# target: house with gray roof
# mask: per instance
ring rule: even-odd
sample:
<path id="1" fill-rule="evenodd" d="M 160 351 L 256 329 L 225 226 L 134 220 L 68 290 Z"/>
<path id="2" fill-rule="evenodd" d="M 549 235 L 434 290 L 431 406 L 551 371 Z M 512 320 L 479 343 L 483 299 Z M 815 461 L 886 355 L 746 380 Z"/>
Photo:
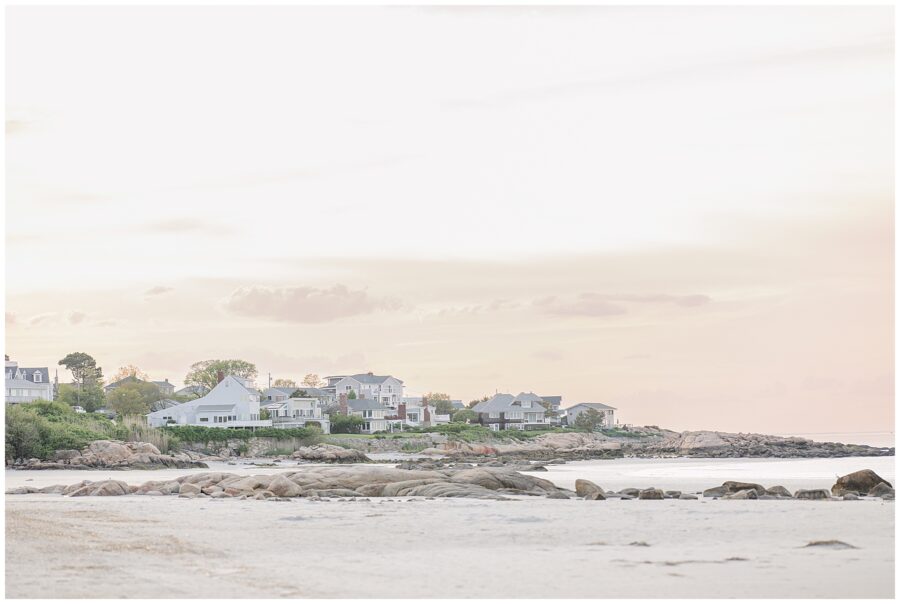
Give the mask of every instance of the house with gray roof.
<path id="1" fill-rule="evenodd" d="M 522 392 L 517 395 L 498 393 L 486 401 L 482 401 L 472 408 L 478 415 L 477 423 L 495 430 L 518 429 L 522 430 L 533 429 L 546 429 L 550 427 L 550 423 L 546 417 L 546 409 L 541 398 L 533 393 Z"/>
<path id="2" fill-rule="evenodd" d="M 221 380 L 206 396 L 179 404 L 152 411 L 147 415 L 149 426 L 156 427 L 170 424 L 228 428 L 272 427 L 272 421 L 260 419 L 260 398 L 252 383 L 237 376 L 230 375 Z"/>
<path id="3" fill-rule="evenodd" d="M 346 403 L 348 414 L 358 416 L 362 418 L 364 422 L 361 428 L 361 432 L 366 433 L 371 433 L 388 430 L 388 423 L 385 417 L 387 409 L 378 401 L 374 399 L 358 398 L 356 399 L 347 399 Z"/>
<path id="4" fill-rule="evenodd" d="M 602 428 L 612 428 L 616 425 L 615 414 L 616 408 L 600 403 L 579 403 L 564 410 L 567 425 L 572 426 L 579 415 L 587 410 L 591 409 L 599 413 L 603 416 Z"/>
<path id="5" fill-rule="evenodd" d="M 377 401 L 385 407 L 396 409 L 397 405 L 403 401 L 403 381 L 389 375 L 375 375 L 371 372 L 362 374 L 326 376 L 327 386 L 322 389 L 328 392 L 333 396 L 334 400 L 338 400 L 341 394 L 349 395 L 350 392 L 354 392 L 358 399 L 372 399 Z"/>
<path id="6" fill-rule="evenodd" d="M 45 367 L 19 367 L 17 361 L 10 361 L 7 356 L 5 371 L 5 400 L 8 404 L 31 402 L 38 400 L 54 401 L 55 395 L 54 385 L 49 376 L 49 369 Z"/>

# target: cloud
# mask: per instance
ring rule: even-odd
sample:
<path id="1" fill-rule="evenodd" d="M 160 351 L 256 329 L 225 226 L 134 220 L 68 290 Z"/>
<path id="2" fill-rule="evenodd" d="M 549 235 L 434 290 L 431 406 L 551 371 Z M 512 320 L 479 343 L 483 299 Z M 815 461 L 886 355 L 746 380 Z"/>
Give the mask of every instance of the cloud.
<path id="1" fill-rule="evenodd" d="M 175 288 L 163 286 L 154 286 L 143 293 L 147 297 L 156 296 L 172 292 Z"/>
<path id="2" fill-rule="evenodd" d="M 15 313 L 6 311 L 5 316 L 5 323 L 7 327 L 14 325 L 18 322 Z"/>
<path id="3" fill-rule="evenodd" d="M 397 310 L 401 305 L 399 301 L 389 298 L 376 298 L 371 296 L 364 290 L 351 290 L 345 286 L 340 284 L 324 289 L 303 286 L 291 287 L 278 287 L 252 286 L 239 288 L 224 300 L 224 308 L 237 315 L 266 318 L 284 322 L 301 323 L 323 323 L 346 317 L 370 313 L 379 310 Z"/>
<path id="4" fill-rule="evenodd" d="M 581 293 L 573 300 L 562 300 L 554 296 L 535 300 L 534 305 L 547 314 L 558 316 L 591 316 L 595 317 L 619 315 L 627 313 L 627 308 L 608 301 L 604 296 L 588 293 Z"/>
<path id="5" fill-rule="evenodd" d="M 82 323 L 87 316 L 86 313 L 78 311 L 69 311 L 66 317 L 69 324 L 76 325 Z"/>
<path id="6" fill-rule="evenodd" d="M 32 316 L 29 320 L 29 325 L 38 325 L 42 323 L 46 323 L 55 317 L 57 313 L 50 312 Z"/>
<path id="7" fill-rule="evenodd" d="M 605 296 L 606 299 L 612 301 L 646 303 L 672 303 L 681 306 L 690 307 L 703 305 L 711 302 L 711 297 L 702 294 L 686 295 L 652 294 L 650 295 L 615 295 Z"/>

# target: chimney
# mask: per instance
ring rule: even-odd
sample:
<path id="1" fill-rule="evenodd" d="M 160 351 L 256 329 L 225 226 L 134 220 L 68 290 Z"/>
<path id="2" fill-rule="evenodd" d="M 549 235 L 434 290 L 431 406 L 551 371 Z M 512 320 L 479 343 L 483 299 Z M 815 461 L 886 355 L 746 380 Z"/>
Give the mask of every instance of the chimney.
<path id="1" fill-rule="evenodd" d="M 375 375 L 371 371 L 366 374 L 370 376 L 371 376 Z"/>
<path id="2" fill-rule="evenodd" d="M 341 393 L 339 396 L 339 407 L 340 411 L 339 411 L 341 415 L 349 415 L 348 404 L 348 395 L 345 393 Z"/>
<path id="3" fill-rule="evenodd" d="M 401 421 L 406 421 L 407 414 L 407 408 L 406 403 L 399 403 L 397 409 L 397 415 Z"/>
<path id="4" fill-rule="evenodd" d="M 225 376 L 224 377 L 224 373 L 222 370 L 218 370 L 217 373 L 217 383 L 221 383 L 223 380 Z"/>
<path id="5" fill-rule="evenodd" d="M 423 425 L 426 427 L 431 427 L 431 417 L 430 410 L 428 405 L 424 405 Z"/>

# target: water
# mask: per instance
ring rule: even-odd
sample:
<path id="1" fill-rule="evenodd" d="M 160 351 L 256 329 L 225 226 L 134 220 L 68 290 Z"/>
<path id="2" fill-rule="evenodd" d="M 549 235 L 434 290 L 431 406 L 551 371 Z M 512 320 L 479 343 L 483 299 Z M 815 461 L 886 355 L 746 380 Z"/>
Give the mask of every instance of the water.
<path id="1" fill-rule="evenodd" d="M 778 436 L 795 436 L 805 438 L 819 442 L 835 442 L 847 444 L 852 444 L 867 445 L 875 447 L 895 447 L 895 437 L 893 432 L 887 431 L 881 432 L 823 432 L 780 434 Z"/>
<path id="2" fill-rule="evenodd" d="M 870 469 L 893 484 L 895 476 L 894 457 L 852 457 L 854 458 L 775 459 L 763 458 L 709 459 L 682 458 L 648 459 L 629 458 L 570 462 L 564 465 L 547 467 L 548 472 L 535 472 L 535 476 L 547 479 L 560 487 L 574 489 L 575 480 L 579 478 L 591 480 L 605 489 L 616 490 L 629 487 L 644 488 L 651 487 L 687 491 L 699 491 L 719 485 L 728 480 L 751 482 L 767 486 L 782 485 L 790 490 L 818 488 L 830 489 L 837 477 L 862 469 Z"/>

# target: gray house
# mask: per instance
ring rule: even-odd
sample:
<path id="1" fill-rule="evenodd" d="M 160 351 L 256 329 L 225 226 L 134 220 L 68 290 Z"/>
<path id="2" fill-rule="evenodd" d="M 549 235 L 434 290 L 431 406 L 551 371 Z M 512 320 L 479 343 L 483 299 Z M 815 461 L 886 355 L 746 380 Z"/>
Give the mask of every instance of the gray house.
<path id="1" fill-rule="evenodd" d="M 16 361 L 6 360 L 5 371 L 5 403 L 23 403 L 38 400 L 54 400 L 55 392 L 54 385 L 49 376 L 49 369 L 45 367 L 37 367 L 33 368 L 19 367 Z"/>
<path id="2" fill-rule="evenodd" d="M 567 425 L 572 426 L 579 415 L 589 409 L 592 409 L 600 413 L 603 417 L 603 428 L 611 428 L 615 426 L 615 414 L 616 408 L 600 403 L 580 403 L 564 410 L 567 423 Z"/>
<path id="3" fill-rule="evenodd" d="M 516 395 L 501 393 L 495 395 L 488 400 L 477 404 L 472 408 L 478 415 L 478 423 L 493 430 L 517 429 L 521 430 L 550 428 L 550 424 L 545 415 L 546 409 L 541 398 L 535 394 L 522 392 Z"/>

